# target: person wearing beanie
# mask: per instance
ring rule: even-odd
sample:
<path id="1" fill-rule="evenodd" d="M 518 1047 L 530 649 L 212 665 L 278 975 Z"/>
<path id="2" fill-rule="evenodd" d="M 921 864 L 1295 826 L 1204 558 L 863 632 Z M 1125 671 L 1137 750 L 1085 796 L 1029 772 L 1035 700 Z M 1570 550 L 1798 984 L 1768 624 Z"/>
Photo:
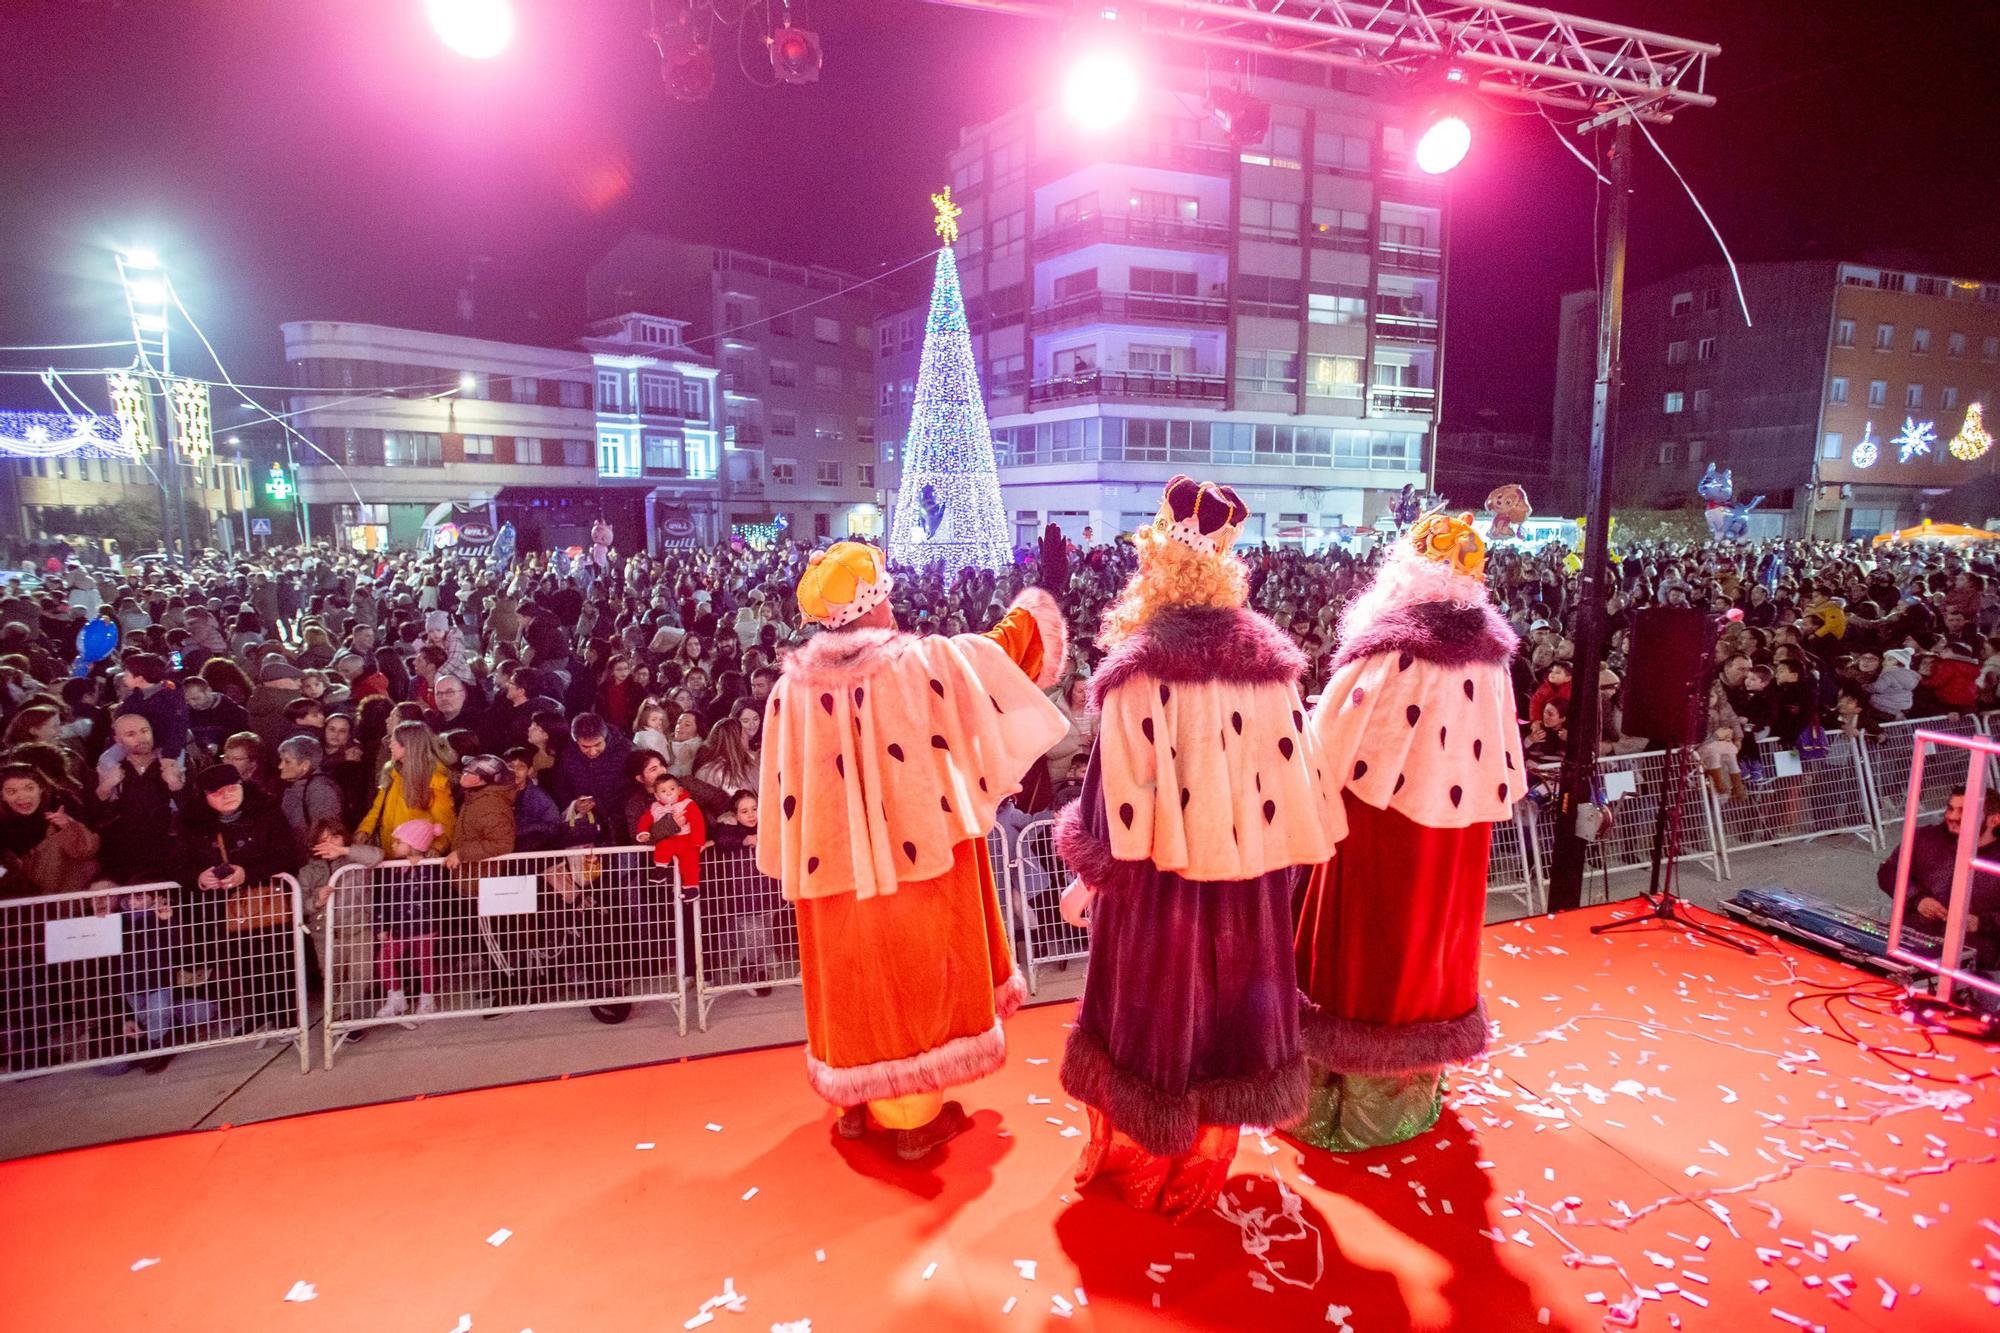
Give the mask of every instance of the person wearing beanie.
<path id="1" fill-rule="evenodd" d="M 1518 640 L 1486 589 L 1484 545 L 1467 515 L 1432 514 L 1420 519 L 1394 547 L 1372 582 L 1342 613 L 1336 664 L 1308 726 L 1323 758 L 1327 796 L 1345 830 L 1330 861 L 1314 871 L 1302 902 L 1296 947 L 1299 980 L 1317 1007 L 1305 1030 L 1317 1074 L 1308 1119 L 1292 1132 L 1299 1140 L 1342 1153 L 1399 1142 L 1430 1130 L 1442 1109 L 1445 1066 L 1474 1059 L 1486 1050 L 1489 1026 L 1478 986 L 1492 824 L 1508 818 L 1527 787 L 1510 666 Z"/>
<path id="2" fill-rule="evenodd" d="M 1248 569 L 1230 550 L 1249 512 L 1231 489 L 1178 475 L 1169 482 L 1155 520 L 1133 534 L 1139 566 L 1104 615 L 1097 641 L 1107 654 L 1089 682 L 1089 706 L 1101 718 L 1079 796 L 1056 820 L 1056 847 L 1078 880 L 1064 896 L 1064 916 L 1090 930 L 1090 963 L 1083 1000 L 1063 1055 L 1061 1085 L 1088 1108 L 1089 1138 L 1077 1169 L 1077 1183 L 1103 1182 L 1134 1207 L 1187 1218 L 1215 1202 L 1236 1152 L 1241 1124 L 1288 1125 L 1306 1113 L 1309 1078 L 1300 1029 L 1307 1008 L 1291 965 L 1291 902 L 1306 868 L 1324 861 L 1332 848 L 1299 686 L 1306 658 L 1283 630 L 1248 607 Z"/>
<path id="3" fill-rule="evenodd" d="M 268 657 L 258 672 L 258 682 L 246 705 L 249 728 L 270 750 L 292 733 L 285 711 L 291 702 L 303 696 L 301 685 L 302 670 L 281 656 Z"/>
<path id="4" fill-rule="evenodd" d="M 1870 704 L 1882 718 L 1901 719 L 1913 707 L 1915 691 L 1920 683 L 1920 677 L 1913 667 L 1914 650 L 1908 647 L 1900 647 L 1883 652 L 1881 673 L 1869 684 Z"/>
<path id="5" fill-rule="evenodd" d="M 518 794 L 507 762 L 489 753 L 469 756 L 460 767 L 459 783 L 463 796 L 454 833 L 452 849 L 444 861 L 449 870 L 467 866 L 476 872 L 481 862 L 514 853 L 516 841 L 515 805 Z M 477 873 L 457 877 L 455 882 L 462 895 L 477 896 Z"/>
<path id="6" fill-rule="evenodd" d="M 807 1077 L 814 1092 L 841 1110 L 838 1133 L 859 1140 L 875 1125 L 892 1132 L 897 1157 L 917 1161 L 970 1124 L 962 1109 L 943 1090 L 993 1071 L 1005 1058 L 1001 1020 L 1021 1004 L 1027 988 L 1014 967 L 986 850 L 998 806 L 1068 728 L 1043 692 L 1063 676 L 1069 651 L 1061 611 L 1047 591 L 1029 587 L 987 634 L 915 636 L 899 630 L 889 602 L 894 583 L 880 549 L 851 541 L 813 552 L 795 588 L 800 615 L 823 629 L 787 657 L 767 707 L 758 805 L 766 814 L 756 850 L 757 866 L 797 908 L 808 1040 Z"/>

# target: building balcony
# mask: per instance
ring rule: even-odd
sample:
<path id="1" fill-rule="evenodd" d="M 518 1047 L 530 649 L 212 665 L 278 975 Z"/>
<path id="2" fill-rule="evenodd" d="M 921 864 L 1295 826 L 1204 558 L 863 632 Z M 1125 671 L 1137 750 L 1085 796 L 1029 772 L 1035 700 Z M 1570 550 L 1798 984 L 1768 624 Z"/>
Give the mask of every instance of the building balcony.
<path id="1" fill-rule="evenodd" d="M 1442 252 L 1439 248 L 1410 246 L 1398 244 L 1382 243 L 1377 250 L 1378 263 L 1381 267 L 1404 272 L 1435 275 L 1442 271 Z"/>
<path id="2" fill-rule="evenodd" d="M 1368 392 L 1368 408 L 1370 415 L 1389 414 L 1430 416 L 1434 410 L 1436 391 L 1429 387 L 1386 385 L 1370 385 Z"/>
<path id="3" fill-rule="evenodd" d="M 1040 327 L 1095 321 L 1118 323 L 1134 322 L 1178 325 L 1199 324 L 1225 324 L 1228 317 L 1228 302 L 1219 298 L 1202 298 L 1095 290 L 1035 307 L 1035 324 Z"/>
<path id="4" fill-rule="evenodd" d="M 764 429 L 760 424 L 750 423 L 735 423 L 724 427 L 724 441 L 730 448 L 759 448 L 764 442 Z"/>
<path id="5" fill-rule="evenodd" d="M 1062 148 L 1042 154 L 1034 164 L 1034 181 L 1039 186 L 1082 168 L 1102 161 L 1224 176 L 1233 173 L 1236 151 L 1227 144 L 1184 141 L 1164 141 L 1138 136 L 1127 136 L 1093 144 L 1087 149 Z"/>
<path id="6" fill-rule="evenodd" d="M 1439 322 L 1434 316 L 1418 313 L 1407 313 L 1391 310 L 1377 309 L 1372 316 L 1376 337 L 1433 344 L 1438 341 Z"/>
<path id="7" fill-rule="evenodd" d="M 1226 383 L 1220 376 L 1089 370 L 1072 375 L 1036 381 L 1030 386 L 1029 405 L 1093 398 L 1162 400 L 1216 403 L 1224 399 Z"/>
<path id="8" fill-rule="evenodd" d="M 1117 243 L 1170 248 L 1227 248 L 1230 243 L 1230 229 L 1226 224 L 1165 217 L 1097 214 L 1050 226 L 1036 233 L 1037 258 L 1042 258 L 1096 243 Z"/>

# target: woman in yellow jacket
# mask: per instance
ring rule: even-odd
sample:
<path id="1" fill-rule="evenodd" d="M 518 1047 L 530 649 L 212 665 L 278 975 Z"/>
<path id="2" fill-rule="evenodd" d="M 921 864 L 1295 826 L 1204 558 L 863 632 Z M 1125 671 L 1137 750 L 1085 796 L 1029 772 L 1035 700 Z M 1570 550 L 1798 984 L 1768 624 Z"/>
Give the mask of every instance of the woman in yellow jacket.
<path id="1" fill-rule="evenodd" d="M 422 721 L 408 720 L 397 725 L 389 739 L 389 756 L 374 804 L 357 829 L 357 840 L 373 840 L 387 853 L 393 855 L 394 832 L 409 820 L 420 819 L 434 822 L 441 830 L 424 855 L 439 857 L 451 849 L 456 819 L 443 747 L 432 729 Z"/>

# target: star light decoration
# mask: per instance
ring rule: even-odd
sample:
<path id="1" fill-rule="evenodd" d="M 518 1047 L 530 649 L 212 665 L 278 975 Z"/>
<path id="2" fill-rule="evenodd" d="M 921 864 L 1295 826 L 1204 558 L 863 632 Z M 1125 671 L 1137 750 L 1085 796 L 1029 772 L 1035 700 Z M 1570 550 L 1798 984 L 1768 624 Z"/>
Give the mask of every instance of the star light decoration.
<path id="1" fill-rule="evenodd" d="M 107 388 L 114 416 L 119 426 L 121 443 L 136 457 L 153 448 L 150 414 L 146 386 L 139 377 L 123 372 L 115 372 L 108 377 Z"/>
<path id="2" fill-rule="evenodd" d="M 1864 434 L 1851 451 L 1851 463 L 1858 469 L 1869 469 L 1879 460 L 1879 443 L 1872 435 L 1872 421 L 1865 423 Z"/>
<path id="3" fill-rule="evenodd" d="M 1950 441 L 1948 447 L 1952 456 L 1963 461 L 1974 461 L 1984 456 L 1992 448 L 1993 438 L 1983 425 L 1983 409 L 1981 403 L 1973 402 L 1967 405 L 1961 430 Z"/>
<path id="4" fill-rule="evenodd" d="M 1907 463 L 1916 457 L 1929 455 L 1936 440 L 1934 424 L 1929 421 L 1919 423 L 1907 416 L 1903 428 L 1892 442 L 1899 446 L 1899 462 Z"/>
<path id="5" fill-rule="evenodd" d="M 950 186 L 946 184 L 941 193 L 931 195 L 930 199 L 936 211 L 935 230 L 946 246 L 954 245 L 959 236 L 958 219 L 964 212 L 952 199 Z"/>
<path id="6" fill-rule="evenodd" d="M 208 387 L 197 381 L 185 379 L 171 380 L 171 397 L 175 426 L 175 437 L 186 462 L 197 465 L 212 452 L 213 445 Z"/>

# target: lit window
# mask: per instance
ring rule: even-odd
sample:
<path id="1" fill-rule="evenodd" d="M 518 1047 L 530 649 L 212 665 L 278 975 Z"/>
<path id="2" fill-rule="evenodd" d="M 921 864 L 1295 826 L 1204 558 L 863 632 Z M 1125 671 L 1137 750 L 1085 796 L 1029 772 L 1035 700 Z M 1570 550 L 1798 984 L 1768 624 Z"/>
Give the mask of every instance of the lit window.
<path id="1" fill-rule="evenodd" d="M 1881 380 L 1874 380 L 1870 382 L 1868 394 L 1868 406 L 1886 406 L 1887 381 Z"/>
<path id="2" fill-rule="evenodd" d="M 1824 437 L 1821 456 L 1823 460 L 1838 460 L 1843 456 L 1844 440 L 1844 434 L 1836 432 L 1829 432 Z"/>
<path id="3" fill-rule="evenodd" d="M 1854 319 L 1841 319 L 1837 321 L 1835 340 L 1836 346 L 1851 348 L 1854 344 L 1856 328 Z"/>
<path id="4" fill-rule="evenodd" d="M 1924 386 L 1919 383 L 1906 384 L 1905 406 L 1911 408 L 1922 408 L 1924 399 Z"/>
<path id="5" fill-rule="evenodd" d="M 1684 410 L 1684 393 L 1677 392 L 1669 392 L 1664 395 L 1663 412 L 1667 414 L 1678 414 Z"/>
<path id="6" fill-rule="evenodd" d="M 1844 377 L 1835 377 L 1830 380 L 1828 401 L 1833 404 L 1845 404 L 1848 400 L 1848 380 Z"/>
<path id="7" fill-rule="evenodd" d="M 1966 349 L 1966 336 L 1962 333 L 1954 332 L 1947 335 L 1947 356 L 1955 358 L 1964 356 Z"/>
<path id="8" fill-rule="evenodd" d="M 1884 323 L 1877 325 L 1874 345 L 1876 350 L 1892 350 L 1894 344 L 1895 328 L 1893 324 Z"/>
<path id="9" fill-rule="evenodd" d="M 1913 329 L 1911 350 L 1913 354 L 1927 354 L 1930 349 L 1930 329 L 1920 327 Z"/>

